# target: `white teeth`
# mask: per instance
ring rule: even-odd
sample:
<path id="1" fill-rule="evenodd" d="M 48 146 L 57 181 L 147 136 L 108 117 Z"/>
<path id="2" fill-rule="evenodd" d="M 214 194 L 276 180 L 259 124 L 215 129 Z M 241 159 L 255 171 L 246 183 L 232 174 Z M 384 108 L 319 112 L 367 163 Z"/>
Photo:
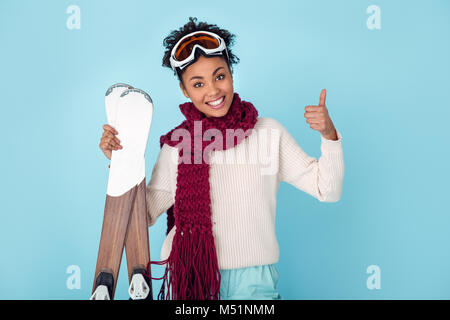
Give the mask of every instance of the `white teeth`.
<path id="1" fill-rule="evenodd" d="M 223 96 L 221 99 L 211 102 L 208 102 L 209 105 L 216 106 L 222 103 L 224 98 Z"/>

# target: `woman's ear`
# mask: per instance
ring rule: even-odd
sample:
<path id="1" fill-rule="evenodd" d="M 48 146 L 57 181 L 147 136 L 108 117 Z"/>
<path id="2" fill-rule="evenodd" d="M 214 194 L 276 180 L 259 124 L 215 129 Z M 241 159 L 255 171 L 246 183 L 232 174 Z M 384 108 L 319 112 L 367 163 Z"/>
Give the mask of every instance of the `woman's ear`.
<path id="1" fill-rule="evenodd" d="M 186 98 L 190 98 L 182 82 L 181 81 L 179 82 L 180 88 L 185 96 Z"/>

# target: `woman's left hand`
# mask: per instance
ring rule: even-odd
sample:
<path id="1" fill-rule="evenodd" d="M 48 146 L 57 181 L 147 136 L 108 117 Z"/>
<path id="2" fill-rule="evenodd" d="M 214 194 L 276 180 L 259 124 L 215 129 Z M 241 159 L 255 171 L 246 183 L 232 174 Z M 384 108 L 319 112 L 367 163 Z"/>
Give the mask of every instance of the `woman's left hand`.
<path id="1" fill-rule="evenodd" d="M 310 105 L 305 107 L 305 114 L 306 122 L 310 124 L 310 128 L 314 130 L 319 131 L 323 137 L 329 140 L 337 140 L 337 134 L 333 123 L 329 116 L 327 108 L 325 104 L 326 94 L 326 89 L 323 89 L 320 94 L 319 105 Z"/>

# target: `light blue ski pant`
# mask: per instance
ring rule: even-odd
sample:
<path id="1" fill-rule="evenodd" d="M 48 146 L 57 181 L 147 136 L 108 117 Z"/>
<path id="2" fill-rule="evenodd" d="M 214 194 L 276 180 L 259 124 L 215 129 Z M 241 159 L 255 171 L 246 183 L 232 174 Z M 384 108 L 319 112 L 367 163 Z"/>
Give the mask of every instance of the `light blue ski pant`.
<path id="1" fill-rule="evenodd" d="M 221 300 L 281 300 L 282 298 L 278 292 L 276 287 L 278 282 L 279 274 L 274 264 L 264 265 L 240 268 L 236 269 L 221 269 L 221 288 L 220 290 Z"/>

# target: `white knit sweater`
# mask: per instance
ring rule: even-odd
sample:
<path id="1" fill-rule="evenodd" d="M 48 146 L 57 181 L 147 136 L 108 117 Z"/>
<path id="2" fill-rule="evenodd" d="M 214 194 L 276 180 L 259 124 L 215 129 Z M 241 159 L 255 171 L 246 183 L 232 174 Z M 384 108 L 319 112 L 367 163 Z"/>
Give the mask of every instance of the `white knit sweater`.
<path id="1" fill-rule="evenodd" d="M 286 182 L 324 202 L 337 202 L 341 197 L 344 172 L 344 161 L 341 134 L 336 130 L 339 139 L 335 141 L 321 138 L 321 156 L 318 160 L 306 154 L 284 127 L 276 119 L 259 117 L 251 135 L 242 142 L 233 148 L 212 152 L 210 163 L 210 190 L 213 230 L 220 269 L 230 269 L 276 263 L 279 258 L 279 249 L 275 231 L 276 203 L 276 195 L 281 181 Z M 158 217 L 174 204 L 177 177 L 178 149 L 164 144 L 153 169 L 151 179 L 147 186 L 146 195 L 149 227 L 153 225 Z M 176 227 L 174 226 L 165 239 L 161 251 L 161 261 L 169 256 Z"/>

